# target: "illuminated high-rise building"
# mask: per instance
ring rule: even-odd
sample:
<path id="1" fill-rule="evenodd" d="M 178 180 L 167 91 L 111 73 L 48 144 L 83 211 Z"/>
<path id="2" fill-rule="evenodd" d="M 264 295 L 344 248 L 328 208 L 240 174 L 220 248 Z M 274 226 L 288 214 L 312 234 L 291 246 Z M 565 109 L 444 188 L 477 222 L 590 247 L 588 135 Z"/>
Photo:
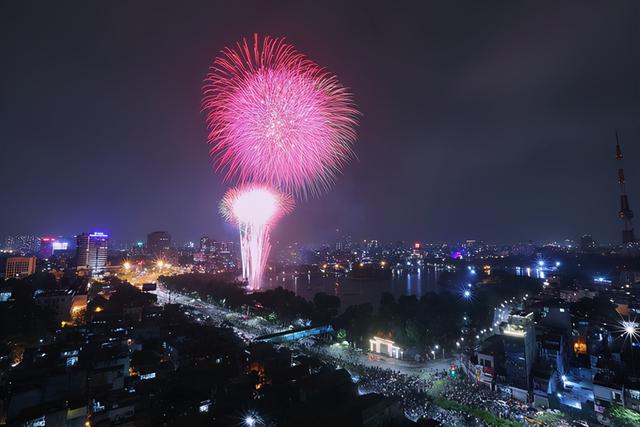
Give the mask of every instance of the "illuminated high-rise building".
<path id="1" fill-rule="evenodd" d="M 166 231 L 155 231 L 148 234 L 147 239 L 147 247 L 148 252 L 156 256 L 161 256 L 165 255 L 171 247 L 171 235 Z"/>
<path id="2" fill-rule="evenodd" d="M 54 237 L 40 237 L 40 247 L 38 253 L 40 258 L 50 258 L 53 254 L 54 248 L 53 246 L 56 240 Z"/>
<path id="3" fill-rule="evenodd" d="M 535 329 L 532 312 L 517 311 L 510 314 L 507 321 L 503 323 L 500 327 L 503 338 L 506 379 L 507 384 L 510 389 L 512 397 L 525 402 L 529 400 L 529 393 L 531 389 L 532 379 L 531 374 L 536 354 L 536 344 Z"/>
<path id="4" fill-rule="evenodd" d="M 100 232 L 95 232 L 90 234 L 84 233 L 77 236 L 77 248 L 76 263 L 79 268 L 84 267 L 90 269 L 94 273 L 100 273 L 104 271 L 107 263 L 109 237 L 107 234 Z"/>

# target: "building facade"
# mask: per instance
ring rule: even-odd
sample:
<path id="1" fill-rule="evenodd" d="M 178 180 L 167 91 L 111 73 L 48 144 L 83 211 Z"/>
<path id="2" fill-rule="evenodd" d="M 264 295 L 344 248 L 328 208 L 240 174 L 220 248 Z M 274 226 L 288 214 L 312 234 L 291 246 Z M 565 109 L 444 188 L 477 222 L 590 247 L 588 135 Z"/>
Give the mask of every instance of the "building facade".
<path id="1" fill-rule="evenodd" d="M 40 237 L 40 245 L 38 254 L 40 258 L 48 258 L 52 256 L 54 250 L 53 245 L 56 239 L 52 237 Z"/>
<path id="2" fill-rule="evenodd" d="M 511 314 L 507 322 L 500 326 L 503 337 L 505 370 L 506 376 L 506 384 L 510 389 L 511 395 L 518 400 L 526 401 L 530 401 L 531 379 L 531 373 L 536 354 L 536 342 L 535 331 L 532 312 L 527 313 L 519 311 Z"/>
<path id="3" fill-rule="evenodd" d="M 171 235 L 166 231 L 155 231 L 148 234 L 147 239 L 147 248 L 148 252 L 156 256 L 163 256 L 168 252 L 171 247 Z"/>
<path id="4" fill-rule="evenodd" d="M 100 232 L 95 232 L 90 234 L 84 233 L 77 236 L 77 247 L 76 264 L 78 268 L 86 268 L 92 271 L 94 274 L 103 272 L 107 264 L 109 237 L 107 234 Z"/>
<path id="5" fill-rule="evenodd" d="M 36 257 L 11 257 L 7 259 L 6 266 L 5 275 L 5 279 L 25 277 L 35 273 L 36 267 Z"/>

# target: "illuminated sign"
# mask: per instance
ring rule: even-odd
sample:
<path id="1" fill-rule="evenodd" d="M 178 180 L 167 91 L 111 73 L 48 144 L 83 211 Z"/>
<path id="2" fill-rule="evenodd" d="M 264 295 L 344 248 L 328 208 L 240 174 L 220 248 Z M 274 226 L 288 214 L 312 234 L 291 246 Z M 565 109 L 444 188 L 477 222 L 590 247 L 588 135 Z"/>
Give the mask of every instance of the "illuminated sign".
<path id="1" fill-rule="evenodd" d="M 69 244 L 68 242 L 58 241 L 53 241 L 52 246 L 52 248 L 54 251 L 59 250 L 68 250 Z"/>

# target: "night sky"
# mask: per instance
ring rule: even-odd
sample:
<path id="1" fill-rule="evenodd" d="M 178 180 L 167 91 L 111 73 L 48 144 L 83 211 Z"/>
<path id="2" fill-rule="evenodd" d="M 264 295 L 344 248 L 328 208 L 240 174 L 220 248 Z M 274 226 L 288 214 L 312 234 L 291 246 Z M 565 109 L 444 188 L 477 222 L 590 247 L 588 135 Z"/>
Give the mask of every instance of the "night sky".
<path id="1" fill-rule="evenodd" d="M 345 86 L 350 87 L 363 114 L 356 151 L 358 158 L 340 177 L 334 190 L 320 199 L 309 200 L 276 227 L 275 238 L 308 242 L 331 241 L 344 232 L 361 239 L 446 241 L 473 238 L 494 242 L 575 238 L 587 232 L 603 242 L 620 240 L 614 130 L 622 134 L 631 207 L 640 213 L 640 147 L 640 3 L 635 1 L 461 2 L 282 2 L 171 2 L 41 2 L 5 1 L 0 6 L 0 126 L 2 201 L 0 205 L 0 234 L 38 234 L 71 235 L 95 229 L 108 231 L 116 242 L 135 241 L 156 228 L 170 231 L 178 244 L 206 234 L 219 238 L 236 236 L 217 214 L 217 203 L 228 185 L 213 170 L 208 154 L 204 116 L 200 113 L 201 87 L 209 65 L 221 48 L 255 32 L 284 37 L 312 59 L 334 72 Z"/>

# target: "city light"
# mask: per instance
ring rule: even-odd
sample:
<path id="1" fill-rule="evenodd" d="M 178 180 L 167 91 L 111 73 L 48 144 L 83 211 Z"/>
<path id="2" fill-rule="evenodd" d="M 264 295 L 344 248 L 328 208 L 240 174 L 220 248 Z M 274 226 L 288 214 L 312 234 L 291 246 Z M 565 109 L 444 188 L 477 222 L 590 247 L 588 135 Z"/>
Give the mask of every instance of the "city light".
<path id="1" fill-rule="evenodd" d="M 249 427 L 253 427 L 259 424 L 262 424 L 263 422 L 262 418 L 254 411 L 252 410 L 253 411 L 249 411 L 243 416 L 243 420 L 244 426 Z"/>
<path id="2" fill-rule="evenodd" d="M 640 328 L 638 323 L 635 318 L 632 320 L 628 319 L 626 320 L 622 319 L 619 323 L 619 331 L 625 340 L 629 339 L 631 343 L 632 343 L 640 338 Z"/>
<path id="3" fill-rule="evenodd" d="M 470 299 L 471 297 L 471 291 L 467 290 L 466 289 L 463 293 L 463 295 L 466 299 Z"/>

